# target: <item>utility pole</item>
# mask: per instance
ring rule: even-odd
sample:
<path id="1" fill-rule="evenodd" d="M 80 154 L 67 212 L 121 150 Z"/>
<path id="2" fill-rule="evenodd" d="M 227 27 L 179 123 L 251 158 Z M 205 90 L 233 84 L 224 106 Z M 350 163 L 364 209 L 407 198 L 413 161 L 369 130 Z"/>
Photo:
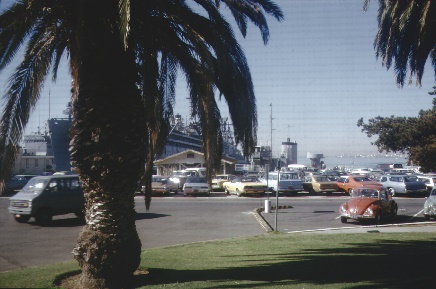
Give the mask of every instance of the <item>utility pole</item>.
<path id="1" fill-rule="evenodd" d="M 271 102 L 269 106 L 271 106 L 270 122 L 271 126 L 271 142 L 270 157 L 270 163 L 272 166 L 272 146 L 273 148 L 272 143 L 272 133 L 273 129 L 272 126 L 272 122 L 274 118 L 272 116 L 272 104 Z"/>

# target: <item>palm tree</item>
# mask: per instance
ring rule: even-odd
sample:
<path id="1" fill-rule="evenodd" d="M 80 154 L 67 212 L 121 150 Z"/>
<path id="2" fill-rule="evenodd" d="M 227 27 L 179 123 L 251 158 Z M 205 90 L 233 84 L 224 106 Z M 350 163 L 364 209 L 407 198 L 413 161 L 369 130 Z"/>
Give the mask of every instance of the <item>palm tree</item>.
<path id="1" fill-rule="evenodd" d="M 414 76 L 416 76 L 416 84 L 420 86 L 426 62 L 429 56 L 435 69 L 436 67 L 436 53 L 434 48 L 436 44 L 436 2 L 427 0 L 415 0 L 411 1 L 393 0 L 379 0 L 378 21 L 378 31 L 374 43 L 377 57 L 381 59 L 388 70 L 394 63 L 394 68 L 396 75 L 396 81 L 399 86 L 404 86 L 409 70 L 408 83 L 410 84 Z M 365 0 L 364 7 L 366 9 L 370 0 Z"/>
<path id="2" fill-rule="evenodd" d="M 81 288 L 123 288 L 139 265 L 141 244 L 135 226 L 134 193 L 144 163 L 164 141 L 175 98 L 174 90 L 177 70 L 184 74 L 189 90 L 193 116 L 199 116 L 203 132 L 204 151 L 211 175 L 220 162 L 222 141 L 219 124 L 220 114 L 214 97 L 217 92 L 227 101 L 234 126 L 236 140 L 241 143 L 245 154 L 250 155 L 256 142 L 256 105 L 250 73 L 243 51 L 239 46 L 228 23 L 221 14 L 219 8 L 221 2 L 227 5 L 245 37 L 248 20 L 258 26 L 266 44 L 269 34 L 264 13 L 270 14 L 278 20 L 283 18 L 281 10 L 271 0 L 195 0 L 202 11 L 194 11 L 182 0 L 86 0 L 20 0 L 0 15 L 0 70 L 9 64 L 22 44 L 27 43 L 23 59 L 12 76 L 6 95 L 0 127 L 0 181 L 4 181 L 11 171 L 23 130 L 38 99 L 45 80 L 51 69 L 55 78 L 62 56 L 67 55 L 72 78 L 71 98 L 73 117 L 71 132 L 71 160 L 79 171 L 85 195 L 86 221 L 73 252 L 82 269 Z"/>

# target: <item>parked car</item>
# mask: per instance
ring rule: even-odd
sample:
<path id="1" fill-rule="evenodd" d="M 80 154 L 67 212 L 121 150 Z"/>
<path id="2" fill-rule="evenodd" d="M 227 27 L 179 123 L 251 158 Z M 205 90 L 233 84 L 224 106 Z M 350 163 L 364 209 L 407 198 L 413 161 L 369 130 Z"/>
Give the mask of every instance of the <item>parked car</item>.
<path id="1" fill-rule="evenodd" d="M 424 204 L 423 215 L 424 213 L 424 219 L 427 221 L 429 221 L 431 217 L 432 218 L 436 219 L 436 188 L 434 188 L 430 193 L 429 197 L 426 200 Z"/>
<path id="2" fill-rule="evenodd" d="M 179 191 L 183 190 L 183 186 L 187 179 L 187 178 L 191 176 L 192 172 L 184 171 L 186 170 L 179 170 L 177 171 L 173 171 L 173 172 L 169 178 L 170 181 L 176 184 L 178 184 L 178 189 Z"/>
<path id="3" fill-rule="evenodd" d="M 348 219 L 351 219 L 359 221 L 372 220 L 378 224 L 382 222 L 384 218 L 391 217 L 395 218 L 397 216 L 398 208 L 397 204 L 388 191 L 382 188 L 368 187 L 355 188 L 349 201 L 340 205 L 339 210 L 341 222 L 346 223 Z"/>
<path id="4" fill-rule="evenodd" d="M 31 179 L 26 184 L 17 194 L 10 198 L 10 203 L 8 209 L 9 213 L 13 214 L 17 222 L 24 223 L 28 221 L 31 217 L 35 218 L 36 222 L 42 225 L 46 225 L 50 223 L 53 216 L 74 213 L 79 217 L 83 217 L 84 203 L 84 198 L 82 189 L 81 189 L 78 175 L 54 175 L 50 176 L 38 176 Z"/>
<path id="5" fill-rule="evenodd" d="M 419 181 L 417 176 L 411 175 L 385 175 L 380 177 L 379 181 L 385 189 L 389 190 L 391 195 L 401 194 L 424 195 L 428 193 L 426 185 L 423 182 Z"/>
<path id="6" fill-rule="evenodd" d="M 214 191 L 224 191 L 223 184 L 225 183 L 223 182 L 230 181 L 237 176 L 230 174 L 220 174 L 222 175 L 217 175 L 212 178 L 211 183 L 211 190 Z"/>
<path id="7" fill-rule="evenodd" d="M 284 194 L 291 193 L 296 193 L 304 191 L 303 184 L 298 172 L 280 172 L 280 177 L 278 172 L 268 172 L 268 182 L 265 177 L 261 180 L 264 185 L 268 185 L 272 192 L 276 193 L 276 192 Z"/>
<path id="8" fill-rule="evenodd" d="M 53 175 L 76 175 L 76 173 L 71 171 L 60 171 L 53 173 Z"/>
<path id="9" fill-rule="evenodd" d="M 189 176 L 195 176 L 206 177 L 207 172 L 206 168 L 188 168 L 183 171 L 190 173 L 189 174 Z"/>
<path id="10" fill-rule="evenodd" d="M 355 175 L 368 176 L 370 175 L 372 170 L 369 168 L 355 168 L 357 169 L 353 169 L 350 173 L 351 175 Z"/>
<path id="11" fill-rule="evenodd" d="M 430 192 L 433 190 L 436 180 L 436 176 L 432 175 L 433 176 L 428 176 L 422 175 L 424 176 L 417 176 L 418 180 L 422 182 L 426 185 L 427 191 Z"/>
<path id="12" fill-rule="evenodd" d="M 364 176 L 342 176 L 336 181 L 338 186 L 339 191 L 341 191 L 347 193 L 348 193 L 350 196 L 353 190 L 363 186 L 372 186 L 378 188 L 382 188 L 382 184 L 380 182 L 374 181 Z"/>
<path id="13" fill-rule="evenodd" d="M 224 183 L 223 186 L 226 194 L 235 194 L 239 196 L 250 194 L 263 194 L 267 191 L 267 186 L 263 183 L 256 177 L 237 177 L 232 180 Z"/>
<path id="14" fill-rule="evenodd" d="M 37 175 L 28 175 L 23 174 L 21 175 L 15 175 L 10 178 L 6 183 L 5 191 L 5 194 L 11 194 L 18 191 L 23 188 L 30 179 L 36 176 Z"/>
<path id="15" fill-rule="evenodd" d="M 151 190 L 152 195 L 169 195 L 171 191 L 172 192 L 178 193 L 178 189 L 179 185 L 180 184 L 172 182 L 168 177 L 157 175 L 153 175 L 152 178 L 152 184 L 151 182 L 152 192 Z M 141 192 L 145 193 L 145 186 L 142 186 Z"/>
<path id="16" fill-rule="evenodd" d="M 204 177 L 188 177 L 185 183 L 184 182 L 183 190 L 184 194 L 188 195 L 199 194 L 205 194 L 210 196 L 210 188 L 207 179 Z"/>
<path id="17" fill-rule="evenodd" d="M 303 186 L 304 190 L 309 192 L 311 194 L 319 193 L 324 192 L 328 194 L 338 191 L 338 186 L 336 182 L 337 181 L 331 181 L 327 176 L 323 175 L 313 175 L 311 176 L 306 176 L 303 181 Z"/>

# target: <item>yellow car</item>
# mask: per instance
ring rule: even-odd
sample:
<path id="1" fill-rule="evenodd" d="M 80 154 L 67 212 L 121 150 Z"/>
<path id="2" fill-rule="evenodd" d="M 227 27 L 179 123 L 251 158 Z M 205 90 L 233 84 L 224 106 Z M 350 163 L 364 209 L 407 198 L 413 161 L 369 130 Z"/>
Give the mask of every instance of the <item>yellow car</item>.
<path id="1" fill-rule="evenodd" d="M 224 191 L 223 185 L 225 181 L 226 182 L 230 181 L 236 177 L 235 175 L 227 174 L 220 174 L 222 175 L 218 175 L 214 176 L 211 182 L 211 189 L 214 191 Z"/>
<path id="2" fill-rule="evenodd" d="M 304 178 L 303 182 L 303 186 L 304 190 L 309 192 L 311 194 L 326 192 L 327 194 L 331 194 L 333 192 L 339 191 L 336 181 L 330 181 L 327 176 L 321 175 L 309 175 Z"/>
<path id="3" fill-rule="evenodd" d="M 267 191 L 267 186 L 263 183 L 256 177 L 235 177 L 232 181 L 224 182 L 223 187 L 227 195 L 228 194 L 235 194 L 238 196 L 250 194 L 263 194 Z"/>

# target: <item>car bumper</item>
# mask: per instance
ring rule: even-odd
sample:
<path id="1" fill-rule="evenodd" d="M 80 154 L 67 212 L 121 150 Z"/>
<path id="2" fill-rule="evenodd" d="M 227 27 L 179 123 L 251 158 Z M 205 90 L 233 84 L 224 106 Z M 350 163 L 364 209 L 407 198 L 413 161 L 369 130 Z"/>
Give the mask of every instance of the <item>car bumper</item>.
<path id="1" fill-rule="evenodd" d="M 211 192 L 207 189 L 184 189 L 184 193 L 187 194 L 205 194 Z"/>
<path id="2" fill-rule="evenodd" d="M 10 213 L 16 215 L 31 215 L 32 213 L 30 208 L 20 208 L 12 207 L 8 207 L 9 214 Z"/>
<path id="3" fill-rule="evenodd" d="M 245 190 L 241 193 L 246 194 L 262 194 L 266 192 L 266 189 L 248 189 L 250 190 Z"/>
<path id="4" fill-rule="evenodd" d="M 375 216 L 371 215 L 362 215 L 346 214 L 341 214 L 341 217 L 345 217 L 349 219 L 360 220 L 364 220 L 375 219 Z"/>
<path id="5" fill-rule="evenodd" d="M 152 189 L 152 194 L 166 194 L 170 192 L 169 190 L 165 189 Z"/>

